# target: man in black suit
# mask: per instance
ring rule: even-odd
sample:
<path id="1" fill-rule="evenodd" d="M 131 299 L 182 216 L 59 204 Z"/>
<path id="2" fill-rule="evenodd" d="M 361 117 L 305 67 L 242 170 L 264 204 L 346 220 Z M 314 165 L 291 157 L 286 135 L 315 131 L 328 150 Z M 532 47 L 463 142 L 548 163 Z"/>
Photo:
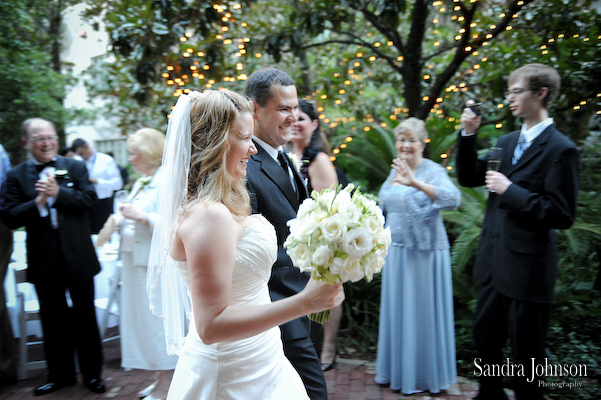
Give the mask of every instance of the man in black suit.
<path id="1" fill-rule="evenodd" d="M 479 358 L 475 360 L 475 373 L 484 372 L 493 365 L 501 365 L 509 362 L 502 359 L 505 342 L 509 337 L 516 372 L 523 366 L 524 377 L 514 372 L 514 390 L 518 400 L 543 400 L 543 393 L 538 381 L 546 377 L 533 375 L 532 363 L 545 365 L 545 346 L 549 304 L 552 300 L 557 271 L 555 229 L 568 229 L 575 219 L 579 181 L 579 156 L 576 146 L 554 126 L 548 110 L 559 90 L 560 78 L 556 70 L 543 64 L 528 64 L 509 74 L 506 97 L 513 116 L 522 118 L 522 129 L 500 137 L 496 146 L 503 149 L 500 172 L 488 171 L 486 158 L 478 160 L 476 150 L 476 135 L 481 119 L 468 108 L 464 109 L 457 158 L 457 174 L 460 184 L 471 187 L 485 184 L 490 192 L 473 276 L 481 282 L 474 322 L 474 331 Z M 507 399 L 503 391 L 501 377 L 481 374 L 479 393 L 475 400 Z"/>
<path id="2" fill-rule="evenodd" d="M 58 137 L 52 122 L 39 118 L 32 118 L 23 122 L 22 139 L 24 146 L 31 155 L 31 159 L 11 169 L 8 174 L 4 206 L 0 215 L 5 224 L 13 230 L 24 225 L 27 231 L 28 280 L 34 284 L 39 301 L 46 359 L 48 364 L 48 382 L 34 390 L 34 395 L 44 395 L 76 383 L 75 352 L 84 383 L 93 393 L 105 392 L 105 386 L 101 378 L 102 356 L 102 345 L 97 324 L 94 302 L 94 276 L 101 270 L 91 239 L 90 228 L 86 212 L 92 210 L 98 199 L 83 162 L 57 155 L 58 151 Z M 72 303 L 71 308 L 67 303 L 67 290 Z"/>
<path id="3" fill-rule="evenodd" d="M 248 162 L 247 184 L 250 192 L 253 212 L 263 214 L 275 227 L 278 245 L 278 253 L 269 284 L 271 298 L 275 301 L 292 295 L 301 291 L 309 279 L 309 273 L 302 273 L 294 265 L 282 245 L 290 232 L 286 222 L 295 217 L 300 204 L 307 196 L 306 189 L 301 178 L 282 148 L 290 139 L 293 125 L 298 119 L 298 101 L 296 88 L 292 79 L 284 72 L 275 68 L 267 68 L 255 72 L 249 76 L 245 88 L 245 95 L 251 99 L 254 105 L 254 142 L 258 151 Z M 317 353 L 310 337 L 311 324 L 307 316 L 289 322 L 281 326 L 285 354 L 298 372 L 311 399 L 327 399 L 327 389 Z"/>

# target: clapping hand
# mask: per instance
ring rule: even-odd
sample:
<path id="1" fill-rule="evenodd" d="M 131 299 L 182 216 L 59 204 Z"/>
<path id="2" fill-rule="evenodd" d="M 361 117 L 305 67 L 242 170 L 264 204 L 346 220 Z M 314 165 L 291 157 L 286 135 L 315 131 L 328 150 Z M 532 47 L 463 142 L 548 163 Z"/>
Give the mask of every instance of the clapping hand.
<path id="1" fill-rule="evenodd" d="M 38 205 L 43 206 L 48 202 L 48 198 L 57 196 L 60 190 L 60 188 L 54 176 L 52 176 L 46 172 L 46 179 L 41 179 L 37 181 L 35 185 L 35 190 L 39 193 L 35 200 Z"/>
<path id="2" fill-rule="evenodd" d="M 413 186 L 415 180 L 415 176 L 413 170 L 409 166 L 406 161 L 399 158 L 395 158 L 391 167 L 397 171 L 397 172 L 391 182 L 407 186 Z"/>

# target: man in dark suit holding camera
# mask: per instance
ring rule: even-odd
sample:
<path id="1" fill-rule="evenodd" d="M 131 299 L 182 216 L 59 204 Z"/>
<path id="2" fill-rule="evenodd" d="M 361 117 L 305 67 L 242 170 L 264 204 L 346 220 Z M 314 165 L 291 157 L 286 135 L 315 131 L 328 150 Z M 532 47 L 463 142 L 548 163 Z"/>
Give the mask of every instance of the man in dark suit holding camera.
<path id="1" fill-rule="evenodd" d="M 249 188 L 253 213 L 262 213 L 274 226 L 277 234 L 278 252 L 269 283 L 270 294 L 273 301 L 288 297 L 301 291 L 305 286 L 309 278 L 308 273 L 302 273 L 294 265 L 282 245 L 290 232 L 286 222 L 296 217 L 299 205 L 308 196 L 301 178 L 282 148 L 290 139 L 294 123 L 298 120 L 299 108 L 296 88 L 292 79 L 284 72 L 275 68 L 267 68 L 255 72 L 248 78 L 245 88 L 245 95 L 251 99 L 254 105 L 254 141 L 258 152 L 248 162 L 247 184 Z M 280 326 L 285 354 L 300 375 L 310 398 L 314 400 L 327 398 L 327 390 L 318 355 L 310 338 L 311 322 L 306 316 Z"/>
<path id="2" fill-rule="evenodd" d="M 91 239 L 90 227 L 86 213 L 94 209 L 97 197 L 83 162 L 57 155 L 58 151 L 58 138 L 54 125 L 49 121 L 39 118 L 25 120 L 22 129 L 22 139 L 24 146 L 30 153 L 31 159 L 15 167 L 8 173 L 3 208 L 0 215 L 4 223 L 13 230 L 25 225 L 27 233 L 28 280 L 34 285 L 39 300 L 46 358 L 48 366 L 48 382 L 34 390 L 34 395 L 44 395 L 76 383 L 75 353 L 78 361 L 84 384 L 93 392 L 100 393 L 105 392 L 105 385 L 101 379 L 102 357 L 102 345 L 97 324 L 94 302 L 94 276 L 101 270 Z M 71 308 L 67 302 L 67 290 L 72 303 Z"/>
<path id="3" fill-rule="evenodd" d="M 509 337 L 516 372 L 522 367 L 525 376 L 513 376 L 516 400 L 543 400 L 543 392 L 533 370 L 533 363 L 545 365 L 545 346 L 549 304 L 552 300 L 557 271 L 555 229 L 569 229 L 575 220 L 579 179 L 579 156 L 576 146 L 554 126 L 548 110 L 559 91 L 560 77 L 556 70 L 543 64 L 529 64 L 518 69 L 509 75 L 506 97 L 514 117 L 522 118 L 522 129 L 500 137 L 496 146 L 504 149 L 499 172 L 487 170 L 487 159 L 477 159 L 476 135 L 481 119 L 467 105 L 461 117 L 463 129 L 459 136 L 459 146 L 457 156 L 457 175 L 461 185 L 471 187 L 485 185 L 490 190 L 474 272 L 475 278 L 481 282 L 474 322 L 474 331 L 479 358 L 475 360 L 481 368 L 504 364 L 503 347 Z M 480 376 L 479 400 L 506 399 L 501 376 L 486 376 Z"/>

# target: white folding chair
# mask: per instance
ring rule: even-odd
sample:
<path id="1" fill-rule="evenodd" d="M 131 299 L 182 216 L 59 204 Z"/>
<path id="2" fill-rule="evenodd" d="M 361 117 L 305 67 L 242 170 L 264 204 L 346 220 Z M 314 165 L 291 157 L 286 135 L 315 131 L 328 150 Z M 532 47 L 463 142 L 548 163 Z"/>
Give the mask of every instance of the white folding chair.
<path id="1" fill-rule="evenodd" d="M 121 281 L 121 262 L 120 260 L 116 262 L 114 274 L 109 279 L 109 292 L 108 297 L 99 298 L 94 301 L 96 307 L 103 310 L 101 320 L 99 325 L 100 335 L 103 341 L 106 342 L 118 339 L 121 335 L 116 335 L 109 337 L 105 337 L 110 317 L 112 316 L 119 317 L 119 304 Z"/>
<path id="2" fill-rule="evenodd" d="M 20 333 L 19 338 L 19 354 L 18 379 L 23 380 L 27 379 L 29 370 L 33 370 L 46 368 L 47 364 L 45 360 L 35 361 L 29 361 L 28 350 L 31 346 L 39 345 L 43 344 L 43 340 L 29 341 L 27 330 L 27 321 L 40 320 L 39 303 L 37 299 L 25 300 L 24 292 L 20 289 L 20 285 L 31 285 L 26 280 L 26 269 L 13 270 L 15 289 L 17 300 L 19 328 Z"/>

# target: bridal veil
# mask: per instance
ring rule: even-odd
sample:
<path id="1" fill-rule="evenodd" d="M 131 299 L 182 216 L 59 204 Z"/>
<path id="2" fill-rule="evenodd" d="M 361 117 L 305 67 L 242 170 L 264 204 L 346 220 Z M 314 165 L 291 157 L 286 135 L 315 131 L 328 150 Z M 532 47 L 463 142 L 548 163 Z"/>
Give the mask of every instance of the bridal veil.
<path id="1" fill-rule="evenodd" d="M 179 97 L 169 119 L 162 161 L 163 178 L 160 183 L 157 211 L 159 217 L 153 229 L 147 276 L 147 291 L 152 312 L 164 320 L 167 350 L 168 354 L 178 354 L 183 345 L 188 330 L 189 318 L 192 309 L 190 293 L 177 270 L 177 263 L 170 255 L 172 235 L 180 220 L 187 203 L 187 185 L 190 162 L 191 144 L 190 110 L 192 101 L 202 93 L 194 91 Z"/>

